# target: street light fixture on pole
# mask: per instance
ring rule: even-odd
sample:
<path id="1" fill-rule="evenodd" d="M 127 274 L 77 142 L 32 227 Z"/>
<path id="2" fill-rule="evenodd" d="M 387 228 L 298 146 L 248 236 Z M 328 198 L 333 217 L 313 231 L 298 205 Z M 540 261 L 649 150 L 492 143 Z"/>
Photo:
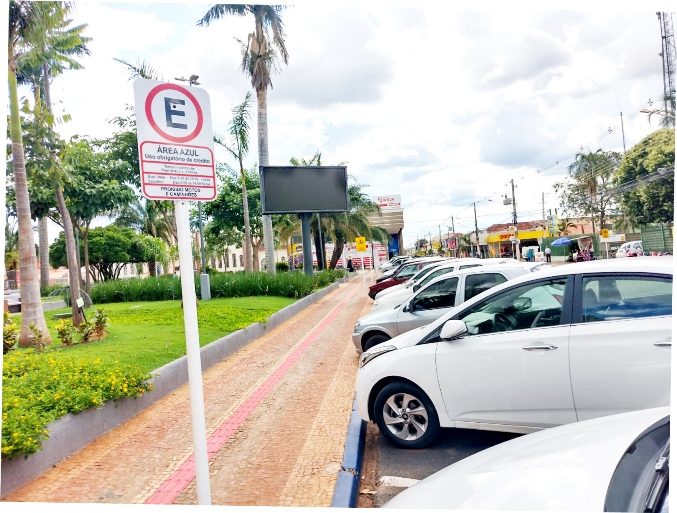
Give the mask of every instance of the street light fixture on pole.
<path id="1" fill-rule="evenodd" d="M 201 254 L 201 274 L 200 278 L 201 286 L 201 296 L 203 300 L 207 300 L 211 299 L 209 275 L 206 272 L 206 259 L 205 255 L 204 232 L 202 214 L 202 208 L 201 203 L 203 202 L 198 201 L 198 211 Z M 200 85 L 197 80 L 200 76 L 193 74 L 187 79 L 183 77 L 179 78 L 175 76 L 175 80 L 186 82 L 189 82 L 189 86 Z"/>

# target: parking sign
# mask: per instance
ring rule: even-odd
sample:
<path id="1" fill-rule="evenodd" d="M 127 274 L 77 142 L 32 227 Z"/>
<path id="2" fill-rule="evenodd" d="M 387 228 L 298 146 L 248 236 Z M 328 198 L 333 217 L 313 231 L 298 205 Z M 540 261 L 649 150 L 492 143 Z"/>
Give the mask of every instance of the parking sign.
<path id="1" fill-rule="evenodd" d="M 134 84 L 135 107 L 142 192 L 147 199 L 166 200 L 210 201 L 216 198 L 216 180 L 209 96 L 205 90 L 193 87 L 188 88 L 175 84 L 142 79 L 137 79 Z"/>

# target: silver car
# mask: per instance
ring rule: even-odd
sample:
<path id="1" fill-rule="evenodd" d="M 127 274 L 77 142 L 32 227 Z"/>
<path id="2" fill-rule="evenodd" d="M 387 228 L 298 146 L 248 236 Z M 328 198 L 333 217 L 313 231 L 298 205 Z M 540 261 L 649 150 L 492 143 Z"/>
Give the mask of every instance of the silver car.
<path id="1" fill-rule="evenodd" d="M 452 308 L 477 295 L 499 284 L 531 272 L 534 264 L 516 265 L 500 265 L 481 266 L 453 271 L 438 277 L 410 296 L 398 306 L 371 313 L 359 319 L 355 326 L 352 339 L 358 354 L 376 345 L 408 331 L 428 324 L 446 313 Z"/>

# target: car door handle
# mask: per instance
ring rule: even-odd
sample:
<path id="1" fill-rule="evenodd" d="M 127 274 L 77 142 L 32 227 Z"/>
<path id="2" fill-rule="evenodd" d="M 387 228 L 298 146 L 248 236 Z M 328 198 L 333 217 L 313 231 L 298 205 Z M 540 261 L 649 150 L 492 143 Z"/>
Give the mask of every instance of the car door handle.
<path id="1" fill-rule="evenodd" d="M 535 345 L 523 346 L 522 349 L 527 350 L 532 350 L 536 349 L 545 350 L 550 350 L 557 349 L 558 346 L 554 345 L 542 345 L 538 344 L 540 345 Z"/>
<path id="2" fill-rule="evenodd" d="M 662 341 L 654 342 L 653 345 L 658 346 L 671 346 L 671 338 L 668 337 L 668 338 Z"/>

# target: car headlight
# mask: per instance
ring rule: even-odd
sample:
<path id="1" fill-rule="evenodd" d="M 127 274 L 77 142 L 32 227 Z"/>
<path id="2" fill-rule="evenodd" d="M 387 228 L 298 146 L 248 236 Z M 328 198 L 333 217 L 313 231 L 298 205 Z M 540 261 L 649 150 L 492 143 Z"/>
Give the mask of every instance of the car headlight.
<path id="1" fill-rule="evenodd" d="M 368 362 L 381 355 L 391 351 L 396 350 L 396 346 L 388 345 L 386 346 L 380 347 L 377 349 L 373 349 L 366 352 L 361 355 L 359 363 L 360 368 L 367 364 Z"/>
<path id="2" fill-rule="evenodd" d="M 354 332 L 358 332 L 358 330 L 360 326 L 360 321 L 357 321 L 354 327 Z"/>
<path id="3" fill-rule="evenodd" d="M 373 304 L 373 306 L 377 306 L 379 304 L 379 300 L 375 300 Z"/>

